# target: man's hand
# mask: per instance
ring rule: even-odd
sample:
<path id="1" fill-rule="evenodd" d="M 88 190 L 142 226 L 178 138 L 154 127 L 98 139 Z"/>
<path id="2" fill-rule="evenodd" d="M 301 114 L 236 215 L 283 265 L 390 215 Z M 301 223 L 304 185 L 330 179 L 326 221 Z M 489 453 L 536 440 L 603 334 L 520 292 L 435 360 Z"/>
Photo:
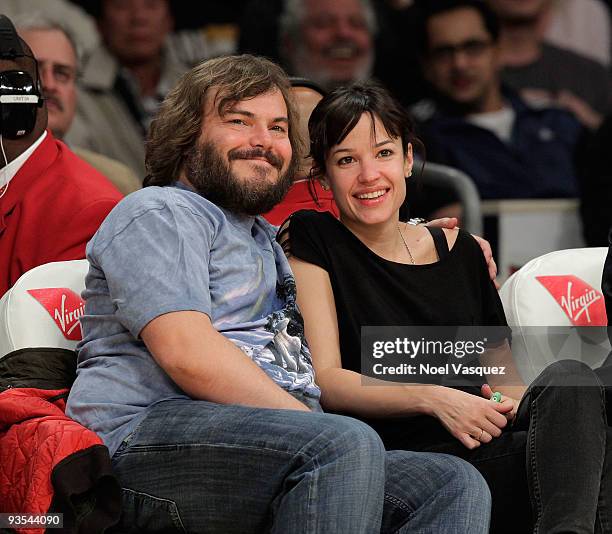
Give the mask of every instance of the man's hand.
<path id="1" fill-rule="evenodd" d="M 434 219 L 426 223 L 426 226 L 437 227 L 441 228 L 452 229 L 457 228 L 458 222 L 458 218 L 454 217 L 444 217 L 442 218 Z"/>
<path id="2" fill-rule="evenodd" d="M 529 102 L 537 107 L 546 106 L 558 106 L 572 113 L 579 122 L 588 129 L 595 130 L 600 126 L 603 121 L 602 115 L 595 111 L 590 105 L 570 91 L 563 90 L 556 94 L 544 89 L 539 89 L 527 88 L 520 91 L 522 97 Z"/>
<path id="3" fill-rule="evenodd" d="M 490 278 L 495 284 L 497 289 L 499 289 L 499 284 L 496 282 L 497 268 L 495 261 L 493 257 L 492 250 L 489 242 L 483 238 L 479 236 L 472 234 L 472 237 L 477 241 L 480 246 L 486 261 L 489 274 Z"/>
<path id="4" fill-rule="evenodd" d="M 499 290 L 499 286 L 495 280 L 497 273 L 497 267 L 495 261 L 494 261 L 491 247 L 488 241 L 479 236 L 471 234 L 481 247 L 481 248 L 486 261 L 490 278 Z M 445 217 L 430 221 L 425 225 L 429 226 L 449 229 L 453 229 L 457 227 L 458 220 L 454 217 Z"/>
<path id="5" fill-rule="evenodd" d="M 598 113 L 584 101 L 569 91 L 564 90 L 559 92 L 556 101 L 557 105 L 573 113 L 576 118 L 588 129 L 597 130 L 603 121 L 602 115 Z"/>

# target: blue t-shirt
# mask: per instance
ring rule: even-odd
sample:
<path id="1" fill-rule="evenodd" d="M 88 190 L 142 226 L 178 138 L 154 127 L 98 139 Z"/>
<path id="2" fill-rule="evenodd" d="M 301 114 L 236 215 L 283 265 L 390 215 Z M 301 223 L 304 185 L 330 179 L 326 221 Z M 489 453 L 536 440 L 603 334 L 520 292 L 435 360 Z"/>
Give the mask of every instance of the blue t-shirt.
<path id="1" fill-rule="evenodd" d="M 317 400 L 321 394 L 315 383 L 310 354 L 304 340 L 302 319 L 296 307 L 295 282 L 282 250 L 275 240 L 275 228 L 263 219 L 237 215 L 220 208 L 181 184 L 171 187 L 149 187 L 129 195 L 114 208 L 87 246 L 87 256 L 90 266 L 83 295 L 86 301 L 85 314 L 81 317 L 83 339 L 79 346 L 77 377 L 68 398 L 67 414 L 99 435 L 113 454 L 142 418 L 150 405 L 168 399 L 189 398 L 156 363 L 138 335 L 152 319 L 169 312 L 191 310 L 208 314 L 215 328 L 238 346 L 280 386 L 290 392 Z"/>

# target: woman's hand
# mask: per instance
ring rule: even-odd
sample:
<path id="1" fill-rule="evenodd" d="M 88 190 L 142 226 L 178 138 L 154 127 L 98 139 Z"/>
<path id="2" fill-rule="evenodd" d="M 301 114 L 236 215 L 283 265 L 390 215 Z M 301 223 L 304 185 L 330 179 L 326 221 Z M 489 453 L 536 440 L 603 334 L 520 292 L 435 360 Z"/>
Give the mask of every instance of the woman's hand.
<path id="1" fill-rule="evenodd" d="M 432 407 L 432 414 L 437 417 L 447 430 L 465 446 L 470 449 L 476 448 L 482 443 L 489 443 L 494 437 L 499 437 L 508 420 L 505 414 L 512 409 L 512 405 L 508 403 L 497 403 L 453 388 L 441 387 L 435 396 Z"/>
<path id="2" fill-rule="evenodd" d="M 500 406 L 505 404 L 511 406 L 510 410 L 505 412 L 504 414 L 508 421 L 512 421 L 515 419 L 518 408 L 520 401 L 508 396 L 502 394 L 501 398 L 501 402 L 498 403 Z M 481 387 L 481 393 L 485 399 L 491 400 L 493 393 L 492 388 L 487 384 L 483 384 Z"/>

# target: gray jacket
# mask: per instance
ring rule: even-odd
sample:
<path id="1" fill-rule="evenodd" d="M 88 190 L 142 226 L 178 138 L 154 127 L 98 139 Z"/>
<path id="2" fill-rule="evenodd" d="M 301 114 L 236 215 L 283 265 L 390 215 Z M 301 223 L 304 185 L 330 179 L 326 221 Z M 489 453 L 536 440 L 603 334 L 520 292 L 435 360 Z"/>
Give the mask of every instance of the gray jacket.
<path id="1" fill-rule="evenodd" d="M 116 83 L 119 77 L 121 67 L 117 61 L 104 46 L 97 47 L 86 61 L 80 81 L 77 112 L 75 119 L 65 139 L 70 144 L 94 151 L 119 161 L 130 167 L 140 180 L 145 176 L 144 155 L 144 130 L 137 118 L 131 113 L 126 101 L 117 89 Z M 186 70 L 185 66 L 166 60 L 162 63 L 162 74 L 158 90 L 163 96 Z"/>

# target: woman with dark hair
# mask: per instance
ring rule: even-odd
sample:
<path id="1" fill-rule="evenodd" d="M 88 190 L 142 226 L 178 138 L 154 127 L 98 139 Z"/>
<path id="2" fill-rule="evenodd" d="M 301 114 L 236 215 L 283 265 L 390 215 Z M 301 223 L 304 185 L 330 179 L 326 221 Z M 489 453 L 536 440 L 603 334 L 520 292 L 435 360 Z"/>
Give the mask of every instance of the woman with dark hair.
<path id="1" fill-rule="evenodd" d="M 576 361 L 561 361 L 549 366 L 526 390 L 508 359 L 507 325 L 503 309 L 477 243 L 467 232 L 401 224 L 398 213 L 406 195 L 406 179 L 412 173 L 414 135 L 410 118 L 382 87 L 367 83 L 338 89 L 323 98 L 312 113 L 309 124 L 314 176 L 332 190 L 340 213 L 340 221 L 326 213 L 296 212 L 279 231 L 279 238 L 290 258 L 298 289 L 298 303 L 303 315 L 324 408 L 357 417 L 374 426 L 389 449 L 429 450 L 455 454 L 473 463 L 487 479 L 493 496 L 492 532 L 609 532 L 612 527 L 611 512 L 604 499 L 611 470 L 606 461 L 606 421 L 603 387 L 590 368 Z M 495 362 L 506 363 L 505 383 L 496 376 L 483 377 L 478 384 L 455 387 L 427 384 L 400 384 L 375 387 L 363 384 L 360 343 L 362 327 L 387 325 L 496 327 L 503 332 L 490 352 Z"/>

